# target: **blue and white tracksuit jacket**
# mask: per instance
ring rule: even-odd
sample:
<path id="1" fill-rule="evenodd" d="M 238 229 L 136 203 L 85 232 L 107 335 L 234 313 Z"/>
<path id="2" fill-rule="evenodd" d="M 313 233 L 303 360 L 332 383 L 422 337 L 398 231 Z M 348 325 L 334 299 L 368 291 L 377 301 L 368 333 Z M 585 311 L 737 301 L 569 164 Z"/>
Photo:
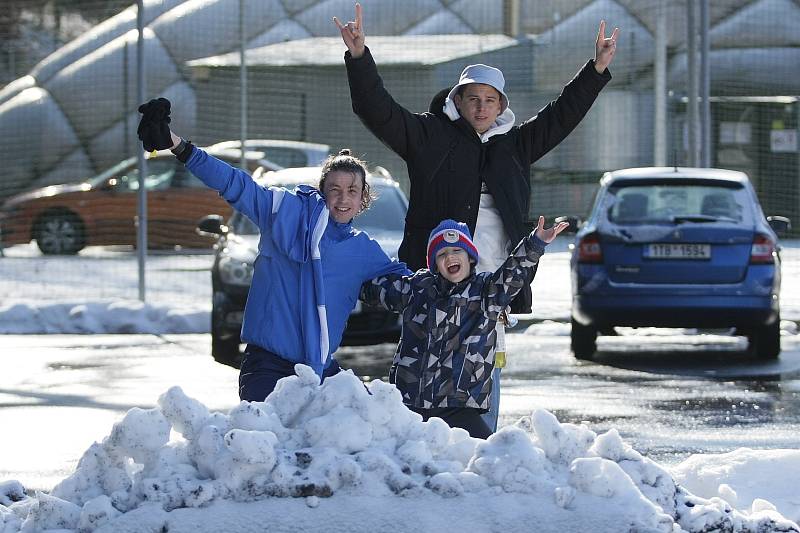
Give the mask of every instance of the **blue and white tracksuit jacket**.
<path id="1" fill-rule="evenodd" d="M 331 354 L 338 349 L 347 320 L 356 303 L 361 285 L 367 280 L 389 273 L 410 273 L 404 264 L 391 260 L 376 241 L 347 223 L 338 223 L 328 216 L 329 212 L 319 191 L 309 186 L 301 186 L 293 191 L 276 187 L 267 188 L 259 185 L 245 172 L 213 157 L 195 146 L 185 166 L 208 186 L 218 191 L 231 206 L 240 211 L 260 228 L 259 249 L 243 319 L 241 337 L 244 342 L 254 344 L 291 362 L 309 365 L 320 375 L 332 362 Z"/>
<path id="2" fill-rule="evenodd" d="M 366 303 L 402 313 L 402 334 L 390 371 L 390 381 L 397 386 L 406 405 L 422 409 L 453 407 L 488 409 L 495 360 L 496 326 L 500 314 L 530 279 L 547 244 L 531 233 L 522 240 L 500 268 L 494 272 L 472 273 L 467 279 L 455 284 L 425 268 L 410 276 L 391 274 L 379 277 L 363 286 L 360 298 Z"/>

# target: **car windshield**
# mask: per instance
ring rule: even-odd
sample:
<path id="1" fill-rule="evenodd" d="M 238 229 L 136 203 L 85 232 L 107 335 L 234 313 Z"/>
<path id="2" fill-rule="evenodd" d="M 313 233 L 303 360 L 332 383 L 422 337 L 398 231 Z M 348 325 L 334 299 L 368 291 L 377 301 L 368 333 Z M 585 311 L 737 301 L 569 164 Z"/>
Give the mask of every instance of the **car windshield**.
<path id="1" fill-rule="evenodd" d="M 254 140 L 247 140 L 245 145 L 249 151 L 258 151 L 262 153 L 261 157 L 265 158 L 279 166 L 284 168 L 313 166 L 322 164 L 328 154 L 327 150 L 322 149 L 323 145 L 318 148 L 311 146 L 282 146 L 278 143 L 266 141 Z M 225 141 L 214 144 L 213 146 L 219 149 L 238 149 L 242 146 L 240 141 Z"/>
<path id="2" fill-rule="evenodd" d="M 108 179 L 118 175 L 125 171 L 136 163 L 136 158 L 130 158 L 118 163 L 108 169 L 93 177 L 86 181 L 94 187 L 105 183 Z"/>
<path id="3" fill-rule="evenodd" d="M 139 173 L 136 158 L 129 158 L 86 181 L 94 187 L 102 186 L 108 184 L 118 190 L 125 192 L 131 192 L 139 190 Z M 148 173 L 145 182 L 146 189 L 152 191 L 165 190 L 172 185 L 176 172 L 179 167 L 172 158 L 157 158 L 147 162 Z"/>
<path id="4" fill-rule="evenodd" d="M 607 200 L 609 221 L 620 224 L 653 223 L 671 223 L 683 221 L 710 222 L 721 220 L 741 222 L 747 213 L 747 192 L 741 184 L 727 184 L 720 186 L 706 183 L 702 184 L 666 183 L 628 184 L 610 188 Z"/>
<path id="5" fill-rule="evenodd" d="M 380 184 L 372 184 L 372 190 L 378 196 L 369 209 L 356 217 L 353 226 L 370 234 L 376 234 L 384 232 L 403 232 L 406 207 L 402 194 L 397 187 Z M 240 212 L 236 212 L 231 220 L 230 225 L 235 233 L 241 235 L 259 235 L 259 230 L 257 226 Z"/>

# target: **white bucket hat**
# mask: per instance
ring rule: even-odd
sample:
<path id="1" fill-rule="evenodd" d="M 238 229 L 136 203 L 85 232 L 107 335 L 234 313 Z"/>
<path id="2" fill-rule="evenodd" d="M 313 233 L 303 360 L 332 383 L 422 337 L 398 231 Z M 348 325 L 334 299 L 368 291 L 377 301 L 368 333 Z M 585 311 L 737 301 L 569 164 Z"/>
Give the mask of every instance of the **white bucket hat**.
<path id="1" fill-rule="evenodd" d="M 505 111 L 509 105 L 509 100 L 504 90 L 505 80 L 502 72 L 497 68 L 483 64 L 476 64 L 465 67 L 461 73 L 458 84 L 452 88 L 448 95 L 448 99 L 454 102 L 454 97 L 457 93 L 460 86 L 476 83 L 488 85 L 496 89 L 501 94 L 501 112 Z"/>

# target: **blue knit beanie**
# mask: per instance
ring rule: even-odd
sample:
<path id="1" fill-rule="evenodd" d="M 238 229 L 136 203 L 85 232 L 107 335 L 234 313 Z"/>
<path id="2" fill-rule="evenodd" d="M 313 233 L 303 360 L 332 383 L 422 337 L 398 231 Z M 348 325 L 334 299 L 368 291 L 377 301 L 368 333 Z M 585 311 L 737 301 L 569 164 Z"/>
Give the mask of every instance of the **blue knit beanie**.
<path id="1" fill-rule="evenodd" d="M 435 273 L 437 270 L 435 258 L 438 251 L 446 247 L 459 247 L 465 250 L 471 259 L 478 263 L 478 252 L 473 242 L 469 228 L 465 223 L 460 222 L 450 219 L 445 219 L 430 233 L 427 250 L 427 263 L 430 270 Z"/>

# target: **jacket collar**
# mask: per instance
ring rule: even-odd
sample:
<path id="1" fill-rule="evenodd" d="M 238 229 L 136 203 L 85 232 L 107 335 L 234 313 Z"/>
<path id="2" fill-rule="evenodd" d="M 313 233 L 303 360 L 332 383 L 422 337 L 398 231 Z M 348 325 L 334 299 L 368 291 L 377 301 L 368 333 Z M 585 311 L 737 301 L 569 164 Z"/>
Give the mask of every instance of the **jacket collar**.
<path id="1" fill-rule="evenodd" d="M 348 236 L 353 231 L 352 220 L 345 223 L 336 222 L 331 216 L 328 220 L 328 231 L 326 231 L 327 236 L 337 242 L 342 240 Z"/>
<path id="2" fill-rule="evenodd" d="M 470 274 L 463 280 L 457 283 L 454 283 L 448 280 L 440 273 L 433 274 L 435 277 L 435 283 L 440 294 L 448 295 L 459 292 L 462 290 L 473 281 L 476 275 L 475 266 L 471 265 Z"/>

